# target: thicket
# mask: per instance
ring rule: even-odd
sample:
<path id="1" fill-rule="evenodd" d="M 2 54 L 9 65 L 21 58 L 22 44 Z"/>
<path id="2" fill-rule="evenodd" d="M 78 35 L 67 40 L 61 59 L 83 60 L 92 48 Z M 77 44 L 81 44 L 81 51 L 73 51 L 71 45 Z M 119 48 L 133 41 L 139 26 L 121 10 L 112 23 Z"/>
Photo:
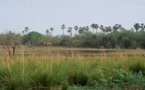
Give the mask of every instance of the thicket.
<path id="1" fill-rule="evenodd" d="M 87 32 L 81 35 L 76 35 L 72 37 L 67 35 L 57 36 L 47 36 L 37 32 L 29 32 L 28 34 L 19 36 L 19 38 L 20 38 L 18 42 L 22 42 L 20 43 L 24 45 L 35 46 L 56 46 L 73 47 L 84 47 L 101 48 L 125 48 L 127 49 L 132 48 L 130 49 L 143 48 L 144 50 L 145 46 L 145 32 L 138 32 L 138 33 L 128 30 L 129 31 L 117 32 L 111 32 L 107 34 L 103 33 L 98 34 L 94 34 L 90 32 Z M 3 42 L 8 41 L 6 40 L 1 40 L 1 45 L 3 45 L 2 41 Z M 1 33 L 1 37 L 3 36 Z M 16 35 L 18 34 L 13 34 Z M 11 40 L 14 41 L 16 40 Z M 3 39 L 2 37 L 1 39 Z"/>
<path id="2" fill-rule="evenodd" d="M 68 31 L 69 35 L 65 35 L 64 32 L 65 28 L 66 29 L 65 25 L 62 25 L 61 29 L 63 30 L 63 34 L 61 35 L 59 35 L 53 36 L 52 33 L 54 29 L 52 28 L 46 30 L 46 34 L 42 34 L 38 32 L 34 31 L 32 31 L 28 32 L 29 28 L 27 27 L 24 29 L 26 30 L 21 32 L 24 34 L 17 34 L 13 32 L 11 32 L 11 31 L 5 34 L 0 34 L 0 44 L 3 45 L 12 34 L 13 33 L 13 37 L 15 37 L 19 36 L 19 38 L 18 40 L 20 40 L 21 44 L 25 45 L 34 46 L 55 46 L 74 47 L 83 47 L 102 48 L 124 48 L 128 49 L 130 48 L 134 49 L 139 48 L 145 48 L 145 25 L 143 24 L 136 23 L 135 25 L 134 23 L 134 28 L 130 29 L 131 30 L 124 29 L 121 25 L 117 24 L 112 27 L 111 26 L 105 27 L 102 25 L 98 26 L 97 24 L 92 24 L 91 27 L 93 31 L 92 32 L 89 26 L 83 27 L 81 27 L 75 26 L 74 29 L 76 32 L 77 33 L 73 34 L 72 33 L 73 28 L 69 27 L 68 26 Z M 4 36 L 9 37 L 7 38 L 3 38 Z M 102 31 L 98 32 L 98 30 L 99 29 Z M 10 41 L 12 42 L 13 41 L 17 41 L 15 40 Z"/>

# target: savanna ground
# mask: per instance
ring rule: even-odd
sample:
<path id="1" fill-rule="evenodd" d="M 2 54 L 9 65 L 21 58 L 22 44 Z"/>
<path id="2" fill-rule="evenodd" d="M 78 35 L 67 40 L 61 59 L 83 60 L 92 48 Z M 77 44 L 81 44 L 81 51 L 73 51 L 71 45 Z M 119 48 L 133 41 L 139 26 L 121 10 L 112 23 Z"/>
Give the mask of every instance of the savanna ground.
<path id="1" fill-rule="evenodd" d="M 144 90 L 145 88 L 145 50 L 139 49 L 134 50 L 110 49 L 101 49 L 81 48 L 74 48 L 52 47 L 19 47 L 16 51 L 16 55 L 12 58 L 9 57 L 6 51 L 1 46 L 0 51 L 0 90 L 130 90 Z"/>

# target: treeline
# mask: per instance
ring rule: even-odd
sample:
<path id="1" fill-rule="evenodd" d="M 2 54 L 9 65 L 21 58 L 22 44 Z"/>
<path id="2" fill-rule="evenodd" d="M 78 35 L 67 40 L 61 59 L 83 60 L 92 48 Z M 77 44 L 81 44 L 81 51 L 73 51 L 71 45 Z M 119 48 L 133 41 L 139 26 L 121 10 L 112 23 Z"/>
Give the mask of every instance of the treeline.
<path id="1" fill-rule="evenodd" d="M 122 27 L 122 25 L 117 24 L 111 27 L 111 26 L 104 27 L 103 25 L 93 24 L 89 27 L 89 26 L 84 27 L 80 27 L 76 26 L 74 28 L 70 27 L 67 28 L 69 35 L 65 35 L 64 32 L 64 30 L 66 30 L 65 24 L 61 26 L 62 31 L 62 35 L 53 36 L 52 33 L 54 29 L 54 28 L 50 27 L 52 28 L 46 30 L 46 34 L 42 34 L 38 32 L 34 31 L 29 31 L 29 28 L 27 27 L 26 26 L 24 31 L 22 31 L 22 34 L 18 34 L 10 31 L 7 33 L 0 34 L 0 43 L 1 45 L 6 47 L 8 45 L 13 47 L 19 44 L 21 44 L 31 46 L 56 46 L 75 47 L 83 47 L 102 48 L 128 48 L 126 49 L 133 48 L 145 48 L 145 25 L 143 24 L 136 23 L 135 25 L 134 23 L 134 27 L 128 30 Z M 75 34 L 73 36 L 72 31 L 73 30 L 75 30 Z M 101 31 L 98 31 L 99 30 Z"/>

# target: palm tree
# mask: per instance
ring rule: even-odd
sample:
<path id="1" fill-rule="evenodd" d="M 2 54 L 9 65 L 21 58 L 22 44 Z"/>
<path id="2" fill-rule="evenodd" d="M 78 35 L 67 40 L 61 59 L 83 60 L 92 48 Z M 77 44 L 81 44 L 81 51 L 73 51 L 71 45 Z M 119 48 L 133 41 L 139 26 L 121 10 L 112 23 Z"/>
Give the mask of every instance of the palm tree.
<path id="1" fill-rule="evenodd" d="M 22 33 L 24 36 L 25 31 L 23 29 Z"/>
<path id="2" fill-rule="evenodd" d="M 94 33 L 95 25 L 94 22 L 91 26 L 91 27 L 93 30 L 93 35 Z"/>
<path id="3" fill-rule="evenodd" d="M 46 32 L 47 38 L 49 35 L 49 29 L 47 29 Z"/>
<path id="4" fill-rule="evenodd" d="M 72 27 L 68 27 L 68 32 L 72 38 Z"/>
<path id="5" fill-rule="evenodd" d="M 145 28 L 145 26 L 143 22 L 140 27 L 141 27 L 141 31 L 144 32 Z"/>
<path id="6" fill-rule="evenodd" d="M 121 26 L 122 25 L 116 24 L 113 26 L 113 31 L 118 31 L 118 30 Z"/>
<path id="7" fill-rule="evenodd" d="M 81 26 L 78 31 L 79 34 L 83 34 L 83 28 Z"/>
<path id="8" fill-rule="evenodd" d="M 103 25 L 100 25 L 100 30 L 103 32 L 105 32 L 105 29 Z"/>
<path id="9" fill-rule="evenodd" d="M 87 26 L 85 27 L 84 28 L 87 33 L 89 30 L 89 26 Z"/>
<path id="10" fill-rule="evenodd" d="M 96 30 L 96 34 L 97 32 L 97 28 L 98 30 L 99 26 L 100 25 L 96 24 L 96 29 L 95 27 Z"/>
<path id="11" fill-rule="evenodd" d="M 122 32 L 125 31 L 125 27 L 124 29 L 122 26 L 118 29 Z"/>
<path id="12" fill-rule="evenodd" d="M 105 32 L 109 33 L 109 32 L 113 31 L 112 30 L 111 26 L 107 26 L 109 27 L 105 27 Z"/>
<path id="13" fill-rule="evenodd" d="M 48 40 L 50 32 L 49 33 L 49 29 L 48 29 L 45 31 L 47 36 L 46 42 L 48 45 Z"/>
<path id="14" fill-rule="evenodd" d="M 61 28 L 63 31 L 63 36 L 64 34 L 64 29 L 66 28 L 64 24 L 61 26 Z"/>
<path id="15" fill-rule="evenodd" d="M 27 28 L 26 26 L 24 31 L 27 33 L 25 34 L 27 34 L 29 30 L 28 26 Z"/>
<path id="16" fill-rule="evenodd" d="M 134 27 L 137 33 L 139 31 L 140 27 L 141 27 L 139 23 L 135 23 L 134 26 Z"/>
<path id="17" fill-rule="evenodd" d="M 97 32 L 98 27 L 99 29 L 99 25 L 97 24 L 95 24 L 96 34 Z"/>
<path id="18" fill-rule="evenodd" d="M 51 36 L 54 29 L 52 26 L 50 29 L 51 32 Z"/>
<path id="19" fill-rule="evenodd" d="M 97 24 L 92 24 L 91 26 L 93 30 L 93 34 L 94 33 L 94 29 L 96 29 L 96 34 L 97 32 L 98 27 L 99 29 L 99 25 Z"/>
<path id="20" fill-rule="evenodd" d="M 75 26 L 74 29 L 76 32 L 76 36 L 79 28 L 78 26 Z"/>

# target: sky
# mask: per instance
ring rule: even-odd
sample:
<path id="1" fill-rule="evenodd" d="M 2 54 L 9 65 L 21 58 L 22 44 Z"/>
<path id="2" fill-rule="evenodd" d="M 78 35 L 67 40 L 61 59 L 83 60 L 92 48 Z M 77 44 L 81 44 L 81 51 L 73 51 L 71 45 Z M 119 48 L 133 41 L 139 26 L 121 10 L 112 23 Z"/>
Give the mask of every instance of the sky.
<path id="1" fill-rule="evenodd" d="M 29 27 L 29 31 L 37 31 L 41 33 L 45 33 L 45 31 L 51 27 L 53 27 L 54 28 L 53 35 L 60 35 L 62 34 L 61 25 L 64 24 L 68 27 L 80 26 L 89 26 L 93 23 L 106 26 L 112 26 L 116 24 L 117 23 L 128 29 L 132 28 L 135 22 L 136 23 L 145 23 L 145 0 L 0 0 L 0 33 L 6 32 L 10 30 L 16 32 L 21 33 L 24 29 L 25 27 Z M 65 32 L 67 35 L 67 30 Z"/>

